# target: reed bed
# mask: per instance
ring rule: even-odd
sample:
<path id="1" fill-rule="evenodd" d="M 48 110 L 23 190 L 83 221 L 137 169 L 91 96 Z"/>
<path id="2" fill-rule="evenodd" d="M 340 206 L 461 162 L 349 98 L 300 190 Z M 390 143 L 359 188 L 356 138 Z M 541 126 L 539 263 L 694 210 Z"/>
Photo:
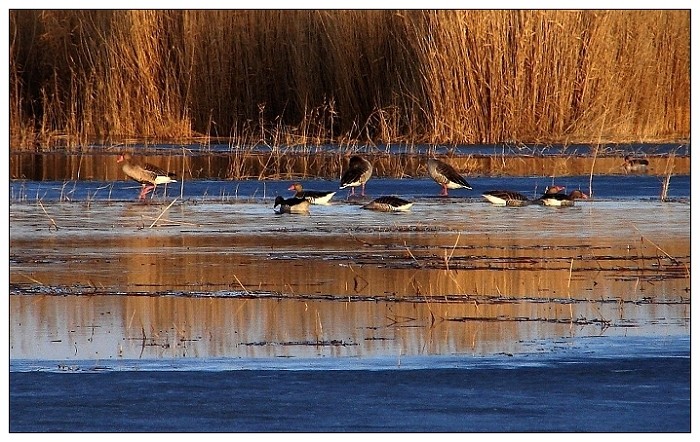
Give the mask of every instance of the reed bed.
<path id="1" fill-rule="evenodd" d="M 224 139 L 237 146 L 295 146 L 406 143 L 456 144 L 497 143 L 653 142 L 689 140 L 690 127 L 690 10 L 532 11 L 254 10 L 89 10 L 11 10 L 10 19 L 10 149 L 80 148 L 91 143 L 125 144 L 206 142 Z"/>

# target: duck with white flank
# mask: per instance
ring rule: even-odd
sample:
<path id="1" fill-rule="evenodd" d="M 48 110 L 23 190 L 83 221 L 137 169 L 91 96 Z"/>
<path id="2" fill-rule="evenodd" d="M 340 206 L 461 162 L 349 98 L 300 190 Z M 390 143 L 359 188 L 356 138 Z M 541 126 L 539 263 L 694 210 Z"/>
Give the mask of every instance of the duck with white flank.
<path id="1" fill-rule="evenodd" d="M 437 159 L 432 158 L 427 161 L 428 172 L 432 179 L 442 186 L 441 196 L 448 196 L 448 189 L 455 189 L 464 188 L 469 190 L 473 189 L 469 184 L 452 166 Z"/>
<path id="2" fill-rule="evenodd" d="M 164 170 L 158 167 L 148 163 L 141 165 L 136 162 L 130 153 L 124 153 L 117 158 L 117 163 L 123 163 L 122 168 L 123 172 L 130 178 L 138 182 L 143 186 L 138 200 L 144 200 L 147 193 L 152 190 L 155 192 L 157 184 L 164 184 L 176 182 L 173 178 L 175 174 Z"/>
<path id="3" fill-rule="evenodd" d="M 633 158 L 627 154 L 624 159 L 624 163 L 623 167 L 626 173 L 644 173 L 648 170 L 649 161 L 646 159 Z"/>
<path id="4" fill-rule="evenodd" d="M 280 205 L 279 210 L 275 213 L 281 214 L 286 213 L 293 214 L 305 214 L 309 213 L 309 205 L 311 204 L 307 199 L 294 197 L 286 199 L 281 196 L 277 196 L 274 203 L 273 209 Z"/>
<path id="5" fill-rule="evenodd" d="M 574 206 L 574 201 L 577 199 L 587 199 L 588 195 L 579 190 L 574 190 L 568 194 L 560 193 L 547 194 L 543 195 L 540 199 L 542 203 L 546 206 L 566 207 Z"/>
<path id="6" fill-rule="evenodd" d="M 383 196 L 385 197 L 380 197 L 361 207 L 364 209 L 386 212 L 408 212 L 414 203 L 395 196 Z"/>
<path id="7" fill-rule="evenodd" d="M 497 206 L 508 206 L 512 207 L 523 206 L 531 204 L 532 202 L 529 198 L 517 192 L 505 190 L 491 190 L 483 193 L 482 196 L 489 202 Z"/>
<path id="8" fill-rule="evenodd" d="M 565 190 L 564 186 L 555 185 L 546 188 L 545 192 L 541 197 L 534 201 L 519 193 L 514 191 L 504 190 L 493 190 L 484 192 L 482 195 L 486 200 L 497 206 L 507 206 L 516 207 L 528 205 L 537 202 L 541 202 L 541 199 L 548 195 L 560 193 Z"/>
<path id="9" fill-rule="evenodd" d="M 365 184 L 371 177 L 373 170 L 372 164 L 367 160 L 359 156 L 352 156 L 349 161 L 348 169 L 342 175 L 340 183 L 340 189 L 343 189 L 347 187 L 351 188 L 350 196 L 355 194 L 355 187 L 361 186 L 361 196 L 365 196 Z"/>
<path id="10" fill-rule="evenodd" d="M 301 183 L 294 183 L 287 189 L 295 191 L 294 197 L 308 200 L 311 204 L 322 205 L 327 205 L 331 199 L 336 193 L 335 191 L 325 191 L 303 190 L 303 187 Z"/>

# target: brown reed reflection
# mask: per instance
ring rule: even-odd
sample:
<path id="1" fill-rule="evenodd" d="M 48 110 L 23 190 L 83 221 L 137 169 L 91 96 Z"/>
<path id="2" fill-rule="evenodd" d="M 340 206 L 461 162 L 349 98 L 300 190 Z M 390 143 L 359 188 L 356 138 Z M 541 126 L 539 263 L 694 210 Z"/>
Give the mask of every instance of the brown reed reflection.
<path id="1" fill-rule="evenodd" d="M 91 287 L 87 292 L 202 293 L 224 291 L 252 294 L 273 293 L 293 297 L 317 297 L 334 298 L 359 297 L 421 300 L 501 298 L 584 299 L 621 299 L 631 301 L 650 296 L 667 299 L 688 298 L 689 241 L 685 240 L 663 241 L 663 249 L 679 261 L 664 259 L 650 242 L 607 239 L 557 240 L 551 247 L 537 244 L 538 240 L 465 238 L 466 245 L 450 248 L 455 239 L 392 235 L 383 237 L 384 245 L 376 241 L 371 248 L 359 248 L 347 238 L 324 238 L 322 242 L 304 245 L 280 235 L 270 236 L 150 235 L 144 230 L 130 234 L 97 239 L 83 238 L 66 241 L 29 239 L 12 242 L 18 263 L 11 268 L 10 281 L 16 284 L 30 284 L 34 279 L 46 285 L 68 287 Z M 25 254 L 45 256 L 40 263 L 21 263 Z"/>
<path id="2" fill-rule="evenodd" d="M 166 154 L 148 154 L 140 156 L 141 161 L 150 162 L 169 171 L 174 171 L 180 179 L 282 179 L 319 178 L 338 179 L 347 160 L 342 153 L 289 150 L 291 151 L 210 153 L 184 156 L 177 151 Z M 580 157 L 468 155 L 451 159 L 451 163 L 465 173 L 488 176 L 538 176 L 544 171 L 553 176 L 574 176 L 594 174 L 625 174 L 623 156 Z M 116 148 L 112 154 L 103 152 L 72 154 L 60 153 L 14 152 L 10 154 L 9 174 L 11 179 L 50 180 L 97 180 L 106 181 L 127 180 L 116 160 L 118 153 Z M 377 176 L 392 177 L 425 176 L 425 155 L 405 154 L 374 153 L 366 155 L 373 162 Z M 649 156 L 648 160 L 650 173 L 661 174 L 668 168 L 670 160 L 675 174 L 690 174 L 690 156 L 674 156 L 670 159 L 664 156 Z"/>
<path id="3" fill-rule="evenodd" d="M 491 304 L 360 301 L 351 302 L 256 298 L 252 299 L 127 296 L 11 296 L 10 301 L 10 358 L 25 359 L 87 359 L 211 357 L 255 358 L 264 357 L 316 357 L 323 356 L 358 357 L 418 355 L 514 353 L 518 351 L 526 341 L 570 336 L 611 335 L 653 332 L 657 329 L 670 333 L 689 333 L 689 305 L 657 305 L 653 312 L 637 304 L 622 308 L 616 304 L 582 303 L 571 306 L 553 303 L 524 302 Z"/>

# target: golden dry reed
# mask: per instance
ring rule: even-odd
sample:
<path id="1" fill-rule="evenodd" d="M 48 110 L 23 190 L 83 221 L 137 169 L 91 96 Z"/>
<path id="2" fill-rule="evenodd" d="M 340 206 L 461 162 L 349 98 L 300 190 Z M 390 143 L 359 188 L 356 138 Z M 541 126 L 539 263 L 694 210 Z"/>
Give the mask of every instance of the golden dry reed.
<path id="1" fill-rule="evenodd" d="M 327 143 L 346 144 L 366 143 L 449 144 L 499 143 L 652 142 L 689 140 L 690 128 L 690 10 L 487 11 L 289 10 L 285 11 L 147 10 L 10 10 L 10 149 L 78 147 L 93 143 L 227 142 L 234 145 L 308 146 Z"/>

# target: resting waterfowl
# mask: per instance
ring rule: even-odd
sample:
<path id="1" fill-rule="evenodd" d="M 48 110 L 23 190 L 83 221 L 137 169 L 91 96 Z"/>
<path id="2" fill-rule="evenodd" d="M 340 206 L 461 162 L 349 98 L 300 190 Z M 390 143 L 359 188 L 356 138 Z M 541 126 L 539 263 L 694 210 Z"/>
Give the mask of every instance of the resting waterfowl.
<path id="1" fill-rule="evenodd" d="M 361 207 L 364 209 L 386 212 L 408 212 L 414 203 L 395 196 L 383 196 L 385 197 L 380 197 Z"/>
<path id="2" fill-rule="evenodd" d="M 367 160 L 359 156 L 352 156 L 349 161 L 348 169 L 342 175 L 340 183 L 340 189 L 343 189 L 347 187 L 351 188 L 351 195 L 355 195 L 355 187 L 361 186 L 361 195 L 365 197 L 365 184 L 371 177 L 373 170 L 372 164 Z"/>
<path id="3" fill-rule="evenodd" d="M 545 206 L 573 206 L 576 199 L 587 199 L 588 197 L 586 194 L 579 190 L 574 190 L 569 194 L 559 193 L 545 194 L 540 198 L 542 202 Z"/>
<path id="4" fill-rule="evenodd" d="M 527 197 L 517 192 L 505 190 L 491 190 L 483 193 L 482 196 L 489 202 L 498 206 L 523 206 L 533 203 Z"/>
<path id="5" fill-rule="evenodd" d="M 469 190 L 473 189 L 466 180 L 450 165 L 434 158 L 429 158 L 427 164 L 428 172 L 432 179 L 442 186 L 441 196 L 448 196 L 448 189 L 455 189 L 464 188 Z"/>
<path id="6" fill-rule="evenodd" d="M 117 158 L 117 163 L 123 163 L 122 168 L 123 172 L 130 178 L 138 182 L 143 186 L 138 200 L 144 200 L 147 193 L 152 190 L 155 192 L 157 184 L 164 184 L 176 182 L 172 177 L 176 176 L 175 173 L 168 172 L 160 168 L 149 163 L 145 163 L 141 165 L 134 159 L 130 153 L 124 153 Z"/>
<path id="7" fill-rule="evenodd" d="M 303 187 L 301 183 L 294 183 L 287 189 L 295 191 L 294 198 L 306 199 L 312 204 L 320 205 L 324 205 L 328 204 L 331 199 L 336 193 L 335 191 L 325 191 L 303 190 Z"/>
<path id="8" fill-rule="evenodd" d="M 274 203 L 273 209 L 280 206 L 278 213 L 309 213 L 309 205 L 311 204 L 308 200 L 301 198 L 292 198 L 286 199 L 281 196 L 277 196 Z"/>
<path id="9" fill-rule="evenodd" d="M 528 205 L 537 202 L 541 202 L 542 198 L 548 195 L 560 193 L 565 190 L 565 186 L 554 185 L 546 188 L 544 194 L 539 198 L 535 200 L 531 200 L 526 196 L 514 191 L 506 190 L 493 190 L 484 192 L 482 195 L 486 200 L 497 206 L 511 206 L 515 207 Z"/>
<path id="10" fill-rule="evenodd" d="M 624 159 L 625 162 L 623 166 L 626 173 L 643 173 L 647 171 L 649 163 L 648 159 L 637 159 L 630 157 L 632 156 L 627 155 Z"/>
<path id="11" fill-rule="evenodd" d="M 557 185 L 553 185 L 545 188 L 544 193 L 538 198 L 532 201 L 533 203 L 544 204 L 543 199 L 547 197 L 553 195 L 560 194 L 563 196 L 567 196 L 562 193 L 566 190 L 566 186 Z"/>

